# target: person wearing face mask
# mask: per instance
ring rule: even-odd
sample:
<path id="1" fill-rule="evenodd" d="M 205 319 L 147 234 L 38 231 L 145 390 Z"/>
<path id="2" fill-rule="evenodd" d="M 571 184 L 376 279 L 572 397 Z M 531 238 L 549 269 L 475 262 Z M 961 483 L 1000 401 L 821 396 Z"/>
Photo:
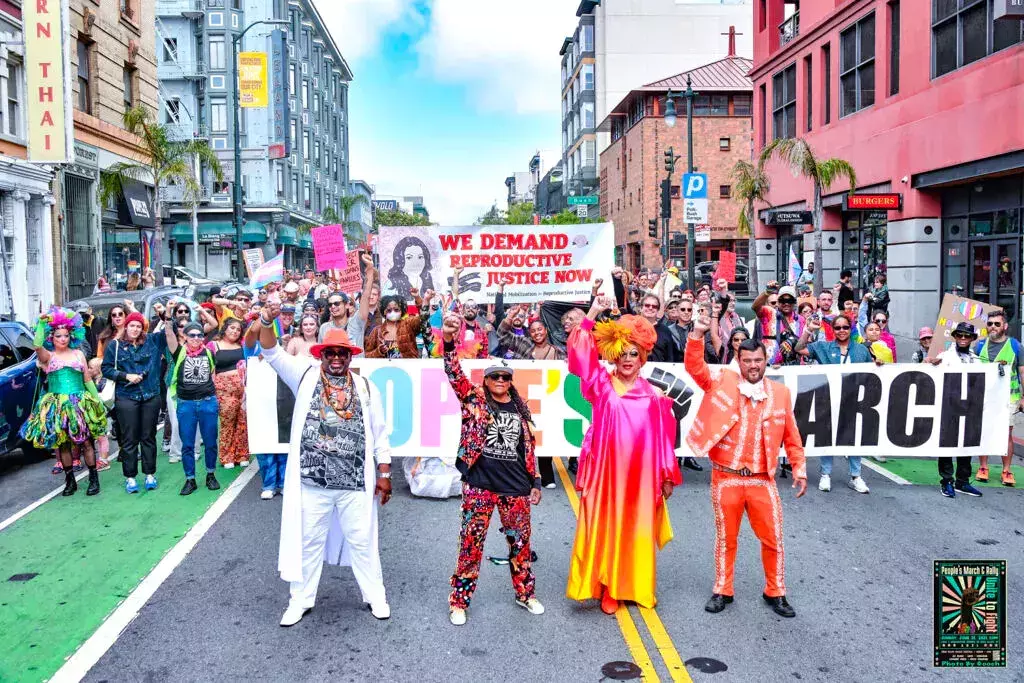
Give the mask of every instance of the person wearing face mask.
<path id="1" fill-rule="evenodd" d="M 264 358 L 296 396 L 284 482 L 278 566 L 281 578 L 290 583 L 290 600 L 279 625 L 293 627 L 314 607 L 324 563 L 351 565 L 363 599 L 376 619 L 390 618 L 378 547 L 377 498 L 383 506 L 391 497 L 391 464 L 388 428 L 377 385 L 349 371 L 350 361 L 363 350 L 352 344 L 346 331 L 333 329 L 310 352 L 321 364 L 311 367 L 307 360 L 291 356 L 277 346 L 272 327 L 280 306 L 272 301 L 254 325 L 258 327 Z"/>
<path id="2" fill-rule="evenodd" d="M 367 358 L 388 358 L 392 359 L 407 358 L 420 358 L 420 353 L 416 340 L 417 335 L 421 334 L 423 322 L 429 317 L 429 309 L 415 315 L 405 315 L 406 306 L 398 296 L 387 296 L 382 298 L 381 305 L 384 316 L 384 322 L 366 335 L 365 354 Z M 417 307 L 422 307 L 422 300 L 414 290 Z M 427 292 L 431 299 L 434 292 Z"/>
<path id="3" fill-rule="evenodd" d="M 784 447 L 791 464 L 797 499 L 806 493 L 806 464 L 802 439 L 793 414 L 790 391 L 784 384 L 764 379 L 767 357 L 763 345 L 757 340 L 746 340 L 739 346 L 738 363 L 741 373 L 723 372 L 713 376 L 704 357 L 704 335 L 711 325 L 709 317 L 703 316 L 696 320 L 686 344 L 685 369 L 705 394 L 686 442 L 696 454 L 709 457 L 712 464 L 711 497 L 716 524 L 715 561 L 715 581 L 712 596 L 704 607 L 707 612 L 718 613 L 734 600 L 733 578 L 738 535 L 744 511 L 761 543 L 761 555 L 766 580 L 762 598 L 781 617 L 795 617 L 795 611 L 787 601 L 783 573 L 782 504 L 774 481 L 779 450 Z"/>
<path id="4" fill-rule="evenodd" d="M 580 378 L 582 395 L 593 407 L 592 425 L 581 452 L 575 488 L 581 492 L 579 514 L 571 560 L 566 596 L 574 600 L 600 599 L 603 612 L 614 615 L 624 599 L 652 609 L 656 605 L 656 550 L 672 539 L 666 501 L 683 481 L 672 446 L 677 429 L 671 400 L 639 374 L 658 338 L 651 322 L 632 314 L 596 324 L 597 317 L 614 305 L 612 299 L 602 296 L 595 300 L 586 319 L 569 335 L 568 371 Z M 599 359 L 615 364 L 610 374 Z"/>

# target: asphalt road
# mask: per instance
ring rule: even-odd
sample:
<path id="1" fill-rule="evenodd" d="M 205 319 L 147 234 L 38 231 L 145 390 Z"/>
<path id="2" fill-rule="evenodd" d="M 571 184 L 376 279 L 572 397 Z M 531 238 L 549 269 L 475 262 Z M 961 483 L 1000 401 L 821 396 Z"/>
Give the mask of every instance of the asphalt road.
<path id="1" fill-rule="evenodd" d="M 838 484 L 829 495 L 812 490 L 799 501 L 784 487 L 787 592 L 799 615 L 790 621 L 775 616 L 759 598 L 763 582 L 757 544 L 747 524 L 743 525 L 736 577 L 737 600 L 723 614 L 709 615 L 702 608 L 712 585 L 712 526 L 707 473 L 691 473 L 669 503 L 676 537 L 659 558 L 658 614 L 694 681 L 1024 681 L 1024 606 L 1018 570 L 1024 565 L 1024 508 L 1021 490 L 992 489 L 981 499 L 942 499 L 936 487 L 900 487 L 866 470 L 871 495 L 861 496 Z M 258 483 L 251 483 L 163 585 L 84 680 L 91 681 L 338 681 L 375 679 L 405 681 L 602 680 L 602 664 L 632 659 L 615 619 L 602 614 L 595 604 L 579 605 L 563 598 L 575 518 L 563 489 L 549 490 L 534 516 L 537 586 L 547 614 L 533 617 L 514 605 L 507 568 L 485 562 L 467 626 L 458 629 L 447 622 L 448 578 L 455 563 L 460 503 L 413 499 L 397 473 L 395 498 L 381 514 L 381 555 L 393 614 L 389 622 L 376 622 L 361 603 L 350 569 L 325 568 L 317 608 L 293 629 L 276 625 L 287 602 L 287 586 L 275 574 L 280 503 L 260 501 Z M 932 560 L 942 558 L 1007 559 L 1009 568 L 1008 643 L 1010 667 L 999 670 L 932 669 Z M 656 644 L 635 607 L 629 610 L 662 680 L 672 680 Z M 0 493 L 12 492 L 12 476 L 24 490 L 42 479 L 31 472 L 49 465 L 42 463 L 0 477 Z M 501 556 L 506 550 L 494 521 L 484 554 Z M 841 484 L 843 465 L 836 463 L 835 481 Z"/>

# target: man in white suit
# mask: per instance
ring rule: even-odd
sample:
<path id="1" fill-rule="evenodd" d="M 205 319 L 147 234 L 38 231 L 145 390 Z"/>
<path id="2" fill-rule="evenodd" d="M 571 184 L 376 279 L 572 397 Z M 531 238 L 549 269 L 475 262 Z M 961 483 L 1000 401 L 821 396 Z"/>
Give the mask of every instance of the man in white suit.
<path id="1" fill-rule="evenodd" d="M 281 310 L 278 302 L 266 305 L 257 323 L 264 358 L 296 396 L 284 486 L 278 568 L 282 579 L 290 582 L 290 602 L 279 624 L 292 627 L 313 608 L 324 562 L 351 566 L 364 600 L 375 618 L 386 619 L 390 617 L 379 556 L 376 498 L 385 505 L 391 497 L 390 447 L 379 391 L 369 381 L 348 371 L 351 358 L 362 352 L 342 329 L 329 330 L 322 343 L 313 346 L 310 353 L 321 362 L 317 365 L 288 354 L 277 346 L 272 323 Z"/>

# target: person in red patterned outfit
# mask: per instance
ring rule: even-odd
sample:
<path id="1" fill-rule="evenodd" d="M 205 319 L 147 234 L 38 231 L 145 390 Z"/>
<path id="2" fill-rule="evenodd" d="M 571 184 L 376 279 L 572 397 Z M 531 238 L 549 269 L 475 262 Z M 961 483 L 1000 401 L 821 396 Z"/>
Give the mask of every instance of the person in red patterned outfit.
<path id="1" fill-rule="evenodd" d="M 459 314 L 448 314 L 442 324 L 445 369 L 451 384 L 462 405 L 462 429 L 456 466 L 463 476 L 462 523 L 457 567 L 451 579 L 452 591 L 449 598 L 450 620 L 454 626 L 466 623 L 466 611 L 476 587 L 485 539 L 493 512 L 496 506 L 509 547 L 509 564 L 517 604 L 536 616 L 544 613 L 544 608 L 535 595 L 535 581 L 531 566 L 531 527 L 530 506 L 539 504 L 541 497 L 541 483 L 536 464 L 532 419 L 528 408 L 512 384 L 512 369 L 504 365 L 486 368 L 482 387 L 472 384 L 462 371 L 455 340 L 463 321 Z"/>
<path id="2" fill-rule="evenodd" d="M 780 446 L 784 446 L 791 466 L 798 499 L 806 493 L 806 466 L 803 444 L 792 409 L 791 394 L 785 385 L 764 378 L 767 361 L 764 345 L 755 340 L 746 340 L 740 345 L 737 357 L 740 373 L 724 372 L 713 378 L 704 357 L 704 334 L 710 327 L 710 318 L 702 315 L 695 323 L 686 343 L 685 368 L 705 394 L 687 439 L 688 444 L 697 456 L 709 456 L 712 464 L 711 496 L 716 525 L 715 564 L 716 578 L 712 596 L 704 608 L 711 613 L 721 612 L 733 599 L 733 578 L 738 535 L 744 511 L 761 543 L 761 552 L 766 581 L 763 598 L 778 615 L 794 618 L 795 612 L 786 599 L 781 503 L 774 479 Z"/>

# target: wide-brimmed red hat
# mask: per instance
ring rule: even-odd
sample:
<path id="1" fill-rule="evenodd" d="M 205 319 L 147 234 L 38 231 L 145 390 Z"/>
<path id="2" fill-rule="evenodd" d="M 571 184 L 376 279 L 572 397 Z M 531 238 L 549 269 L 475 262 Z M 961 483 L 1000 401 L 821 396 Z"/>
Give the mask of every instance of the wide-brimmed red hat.
<path id="1" fill-rule="evenodd" d="M 346 330 L 337 328 L 331 328 L 326 333 L 322 343 L 314 345 L 310 348 L 310 352 L 314 357 L 319 359 L 323 350 L 327 348 L 335 347 L 348 349 L 353 356 L 361 354 L 363 349 L 353 344 Z"/>

